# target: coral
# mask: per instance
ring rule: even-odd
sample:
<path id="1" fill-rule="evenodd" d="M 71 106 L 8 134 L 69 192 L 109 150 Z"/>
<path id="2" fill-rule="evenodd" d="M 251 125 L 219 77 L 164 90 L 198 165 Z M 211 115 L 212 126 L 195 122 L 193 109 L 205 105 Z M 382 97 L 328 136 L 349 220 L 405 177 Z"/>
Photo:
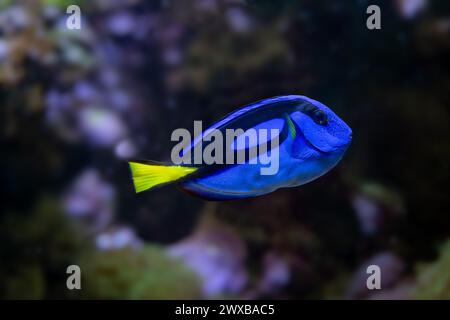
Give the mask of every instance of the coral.
<path id="1" fill-rule="evenodd" d="M 79 175 L 68 189 L 62 199 L 62 203 L 65 213 L 83 223 L 86 229 L 93 233 L 103 231 L 111 222 L 113 216 L 114 210 L 115 189 L 108 182 L 103 179 L 97 170 L 91 169 L 87 169 Z"/>
<path id="2" fill-rule="evenodd" d="M 179 258 L 197 274 L 203 281 L 203 285 L 202 289 L 205 296 L 210 297 L 216 297 L 222 294 L 236 294 L 242 291 L 247 283 L 248 277 L 244 263 L 246 255 L 246 249 L 245 244 L 236 232 L 227 226 L 219 224 L 207 216 L 206 217 L 195 232 L 190 237 L 170 246 L 168 250 L 169 255 Z"/>
<path id="3" fill-rule="evenodd" d="M 413 292 L 412 297 L 420 299 L 443 299 L 450 300 L 450 238 L 442 245 L 438 259 L 431 263 L 424 265 L 418 267 L 417 284 Z"/>
<path id="4" fill-rule="evenodd" d="M 69 297 L 69 292 L 66 288 L 66 266 L 76 263 L 81 251 L 89 247 L 84 241 L 79 231 L 72 222 L 67 219 L 60 211 L 56 200 L 44 197 L 30 214 L 24 214 L 8 213 L 3 216 L 0 222 L 0 240 L 2 244 L 0 251 L 0 297 L 7 299 L 16 299 L 57 298 Z"/>
<path id="5" fill-rule="evenodd" d="M 352 196 L 352 204 L 360 225 L 362 232 L 367 235 L 374 235 L 380 230 L 385 229 L 389 221 L 393 220 L 405 211 L 403 202 L 401 196 L 395 192 L 382 185 L 367 182 L 362 184 Z"/>
<path id="6" fill-rule="evenodd" d="M 141 238 L 140 240 L 133 229 L 126 226 L 116 225 L 97 235 L 95 239 L 96 247 L 100 250 L 120 249 L 123 248 L 128 247 L 137 249 L 141 248 L 143 244 Z"/>
<path id="7" fill-rule="evenodd" d="M 385 251 L 377 254 L 362 263 L 360 267 L 356 271 L 350 280 L 347 291 L 347 297 L 353 299 L 367 298 L 372 293 L 368 288 L 366 283 L 368 276 L 367 270 L 368 266 L 373 265 L 378 266 L 381 271 L 381 288 L 384 290 L 392 288 L 398 282 L 404 271 L 404 261 L 394 253 L 389 251 Z"/>
<path id="8" fill-rule="evenodd" d="M 82 298 L 111 299 L 191 299 L 200 298 L 201 294 L 199 282 L 194 273 L 188 269 L 176 259 L 168 257 L 162 248 L 152 245 L 146 245 L 142 250 L 126 249 L 102 251 L 93 253 L 86 256 L 80 266 L 83 271 Z"/>

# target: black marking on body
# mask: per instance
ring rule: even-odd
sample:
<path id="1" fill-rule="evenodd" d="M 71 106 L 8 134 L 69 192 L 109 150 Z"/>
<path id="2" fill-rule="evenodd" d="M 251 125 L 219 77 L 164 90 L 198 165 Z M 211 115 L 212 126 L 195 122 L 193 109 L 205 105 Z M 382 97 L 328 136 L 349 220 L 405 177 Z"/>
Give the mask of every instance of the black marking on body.
<path id="1" fill-rule="evenodd" d="M 286 114 L 291 114 L 296 111 L 300 111 L 309 114 L 319 109 L 310 102 L 299 98 L 294 99 L 271 102 L 249 110 L 243 113 L 215 128 L 215 130 L 220 130 L 225 139 L 225 129 L 241 129 L 245 131 L 261 123 L 278 118 L 284 120 L 284 124 L 279 136 L 279 140 L 278 145 L 280 145 L 286 140 L 289 135 L 289 126 L 285 118 Z M 239 164 L 213 164 L 209 165 L 205 164 L 194 164 L 194 151 L 195 145 L 188 149 L 191 153 L 191 164 L 186 166 L 194 166 L 200 169 L 185 178 L 187 180 L 205 177 L 228 169 Z M 257 102 L 250 105 L 245 106 L 236 111 L 227 115 L 215 123 L 219 123 L 236 112 L 261 102 Z M 202 143 L 202 152 L 207 145 L 215 141 L 204 141 L 207 136 L 197 143 Z M 223 145 L 224 149 L 222 154 L 225 157 L 227 153 L 227 149 L 230 150 L 232 146 L 226 146 L 225 140 Z M 244 161 L 249 162 L 248 156 L 251 150 L 246 147 L 245 152 L 246 156 Z M 265 142 L 268 144 L 266 150 L 271 153 L 272 140 Z M 237 159 L 237 151 L 231 150 L 234 154 L 235 160 Z M 258 148 L 257 145 L 251 148 Z M 202 134 L 207 130 L 209 129 L 205 129 Z"/>

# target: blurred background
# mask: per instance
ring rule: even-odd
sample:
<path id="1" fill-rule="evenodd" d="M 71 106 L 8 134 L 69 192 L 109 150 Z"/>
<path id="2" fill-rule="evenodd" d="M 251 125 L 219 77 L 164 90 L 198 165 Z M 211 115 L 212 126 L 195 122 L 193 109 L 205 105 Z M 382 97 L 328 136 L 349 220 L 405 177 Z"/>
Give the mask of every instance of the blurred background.
<path id="1" fill-rule="evenodd" d="M 166 0 L 68 0 L 14 1 L 0 0 L 0 97 L 1 127 L 0 297 L 42 299 L 220 299 L 450 299 L 449 111 L 450 107 L 450 5 L 449 1 L 413 0 L 372 1 Z M 224 202 L 205 202 L 170 187 L 135 195 L 126 161 L 129 157 L 169 161 L 171 148 L 170 133 L 177 128 L 193 129 L 193 120 L 203 120 L 206 125 L 243 105 L 265 98 L 287 94 L 304 94 L 328 105 L 353 128 L 354 139 L 341 164 L 325 176 L 300 188 L 284 189 L 259 198 Z M 366 290 L 366 267 L 372 264 L 380 265 L 382 290 Z M 82 270 L 81 290 L 66 289 L 66 268 L 75 263 Z M 66 8 L 73 3 L 81 6 L 82 30 L 68 30 Z M 381 30 L 366 29 L 366 8 L 373 3 L 381 7 Z"/>

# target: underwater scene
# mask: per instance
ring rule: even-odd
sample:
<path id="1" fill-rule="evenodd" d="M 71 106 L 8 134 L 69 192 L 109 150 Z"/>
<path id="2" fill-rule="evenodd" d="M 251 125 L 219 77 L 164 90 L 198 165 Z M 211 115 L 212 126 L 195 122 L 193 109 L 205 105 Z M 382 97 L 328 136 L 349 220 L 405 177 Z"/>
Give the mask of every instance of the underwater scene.
<path id="1" fill-rule="evenodd" d="M 337 1 L 287 0 L 0 0 L 0 98 L 1 126 L 0 299 L 137 299 L 141 300 L 192 299 L 315 299 L 450 300 L 450 2 L 434 0 Z M 268 129 L 269 135 L 252 142 L 249 138 L 240 149 L 237 135 L 226 141 L 228 129 L 256 129 Z M 217 162 L 222 151 L 235 155 L 243 149 L 246 163 Z M 198 138 L 182 150 L 179 144 L 182 134 Z M 212 128 L 217 136 L 207 141 Z M 255 164 L 248 158 L 255 151 Z"/>

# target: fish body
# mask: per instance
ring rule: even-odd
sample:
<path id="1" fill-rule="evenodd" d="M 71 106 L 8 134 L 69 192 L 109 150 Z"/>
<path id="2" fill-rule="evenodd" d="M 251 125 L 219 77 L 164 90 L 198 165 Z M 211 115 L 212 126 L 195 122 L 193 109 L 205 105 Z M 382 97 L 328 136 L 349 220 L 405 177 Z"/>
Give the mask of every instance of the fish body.
<path id="1" fill-rule="evenodd" d="M 319 102 L 304 96 L 290 95 L 262 100 L 237 110 L 203 131 L 181 154 L 185 155 L 201 145 L 202 149 L 208 145 L 207 137 L 215 129 L 225 134 L 227 129 L 255 129 L 258 133 L 259 129 L 276 130 L 277 143 L 273 143 L 274 136 L 269 135 L 264 139 L 258 139 L 256 143 L 248 142 L 244 146 L 247 157 L 252 147 L 260 149 L 262 144 L 266 145 L 266 152 L 258 153 L 252 163 L 250 155 L 243 163 L 224 164 L 165 166 L 135 162 L 130 162 L 135 184 L 145 181 L 149 187 L 168 182 L 176 182 L 181 189 L 191 194 L 210 200 L 224 200 L 260 196 L 274 191 L 280 188 L 300 186 L 318 178 L 333 168 L 342 158 L 352 139 L 352 130 L 331 109 Z M 262 159 L 274 154 L 278 154 L 276 174 L 262 174 L 262 168 L 267 166 Z M 239 147 L 236 141 L 230 145 L 224 145 L 224 151 L 237 151 Z M 163 170 L 179 171 L 179 175 L 166 176 Z M 144 175 L 145 170 L 151 171 Z M 136 191 L 142 191 L 140 186 Z"/>

